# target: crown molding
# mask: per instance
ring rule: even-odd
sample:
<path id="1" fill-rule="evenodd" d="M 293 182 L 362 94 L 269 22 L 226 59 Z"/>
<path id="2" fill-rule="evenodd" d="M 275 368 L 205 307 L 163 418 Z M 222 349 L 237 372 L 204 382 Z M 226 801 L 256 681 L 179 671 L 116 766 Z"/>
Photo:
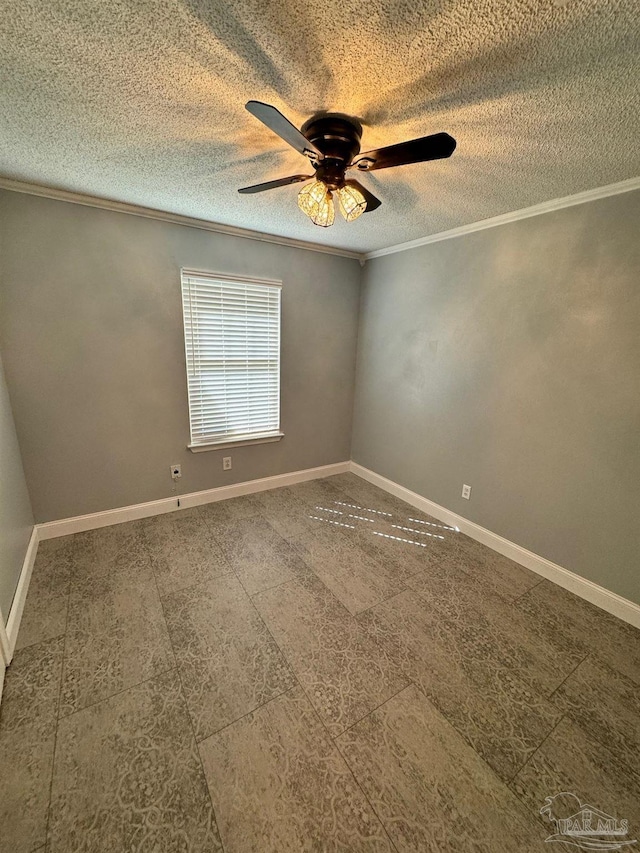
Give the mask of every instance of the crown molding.
<path id="1" fill-rule="evenodd" d="M 420 238 L 369 252 L 364 255 L 366 260 L 372 259 L 408 250 L 433 243 L 458 237 L 464 235 L 547 213 L 564 208 L 635 190 L 640 188 L 640 177 L 635 177 L 624 181 L 545 202 L 526 208 Z"/>
<path id="2" fill-rule="evenodd" d="M 364 253 L 231 226 L 160 210 L 37 184 L 20 181 L 0 176 L 0 189 L 137 216 L 237 237 L 265 242 L 358 260 L 363 267 L 365 261 L 491 228 L 572 206 L 635 190 L 640 189 L 640 176 L 624 181 L 541 203 L 536 205 L 402 243 Z"/>
<path id="3" fill-rule="evenodd" d="M 16 180 L 0 176 L 0 189 L 117 212 L 227 235 L 354 259 L 363 262 L 364 256 L 358 252 L 260 232 L 212 222 L 183 215 L 104 198 Z"/>

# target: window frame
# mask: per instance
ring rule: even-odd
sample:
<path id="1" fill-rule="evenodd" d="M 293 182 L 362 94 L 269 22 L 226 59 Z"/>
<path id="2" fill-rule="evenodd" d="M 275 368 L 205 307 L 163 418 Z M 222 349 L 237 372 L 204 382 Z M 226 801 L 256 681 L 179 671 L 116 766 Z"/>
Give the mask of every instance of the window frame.
<path id="1" fill-rule="evenodd" d="M 282 315 L 282 280 L 237 275 L 183 267 L 180 271 L 180 290 L 183 324 L 183 337 L 185 356 L 185 375 L 187 391 L 190 442 L 186 445 L 190 451 L 196 453 L 221 449 L 277 442 L 285 436 L 281 426 L 281 390 L 282 354 L 281 337 Z M 278 306 L 278 429 L 272 433 L 257 436 L 253 433 L 240 434 L 222 439 L 218 441 L 195 442 L 193 436 L 191 396 L 189 388 L 189 360 L 187 334 L 193 335 L 187 328 L 184 294 L 185 278 L 190 276 L 207 278 L 223 283 L 257 285 L 274 288 L 280 291 Z"/>

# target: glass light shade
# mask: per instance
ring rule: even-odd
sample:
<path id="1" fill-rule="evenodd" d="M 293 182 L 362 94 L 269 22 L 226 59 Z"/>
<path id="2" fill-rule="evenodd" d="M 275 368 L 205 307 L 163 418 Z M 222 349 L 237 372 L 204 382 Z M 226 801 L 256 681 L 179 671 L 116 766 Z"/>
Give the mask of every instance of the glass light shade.
<path id="1" fill-rule="evenodd" d="M 334 222 L 335 215 L 332 195 L 324 183 L 316 180 L 302 188 L 298 196 L 298 204 L 301 210 L 317 225 L 324 227 L 330 227 Z"/>
<path id="2" fill-rule="evenodd" d="M 353 221 L 366 211 L 367 204 L 366 199 L 358 189 L 347 184 L 337 190 L 339 205 L 342 215 L 347 222 Z"/>

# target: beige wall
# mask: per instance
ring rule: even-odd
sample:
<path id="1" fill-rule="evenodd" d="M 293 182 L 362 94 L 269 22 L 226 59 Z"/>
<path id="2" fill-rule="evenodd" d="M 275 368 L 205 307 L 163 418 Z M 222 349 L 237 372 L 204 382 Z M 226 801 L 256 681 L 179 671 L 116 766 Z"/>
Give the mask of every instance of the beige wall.
<path id="1" fill-rule="evenodd" d="M 640 595 L 640 192 L 631 192 L 377 259 L 366 264 L 361 304 L 352 459 L 526 548 L 637 602 Z M 472 485 L 471 501 L 460 498 L 463 482 Z"/>
<path id="2" fill-rule="evenodd" d="M 33 528 L 33 517 L 20 454 L 2 362 L 0 358 L 0 610 L 6 623 Z M 0 301 L 0 312 L 4 308 Z"/>
<path id="3" fill-rule="evenodd" d="M 189 492 L 349 459 L 360 273 L 358 261 L 14 193 L 0 193 L 0 226 L 5 237 L 0 273 L 3 310 L 0 319 L 0 340 L 36 519 L 41 522 L 171 496 L 170 465 L 182 464 L 181 492 Z M 233 471 L 222 472 L 222 451 L 194 454 L 187 450 L 189 431 L 180 287 L 180 266 L 282 280 L 282 426 L 286 437 L 279 443 L 232 449 Z"/>

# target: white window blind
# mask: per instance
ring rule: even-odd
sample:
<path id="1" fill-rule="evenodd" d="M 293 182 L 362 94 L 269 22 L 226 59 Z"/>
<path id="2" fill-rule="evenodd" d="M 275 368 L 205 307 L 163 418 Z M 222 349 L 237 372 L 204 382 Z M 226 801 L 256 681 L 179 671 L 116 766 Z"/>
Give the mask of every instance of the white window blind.
<path id="1" fill-rule="evenodd" d="M 281 285 L 257 280 L 238 279 L 182 270 L 182 290 L 191 439 L 191 447 L 280 436 L 280 323 Z"/>

